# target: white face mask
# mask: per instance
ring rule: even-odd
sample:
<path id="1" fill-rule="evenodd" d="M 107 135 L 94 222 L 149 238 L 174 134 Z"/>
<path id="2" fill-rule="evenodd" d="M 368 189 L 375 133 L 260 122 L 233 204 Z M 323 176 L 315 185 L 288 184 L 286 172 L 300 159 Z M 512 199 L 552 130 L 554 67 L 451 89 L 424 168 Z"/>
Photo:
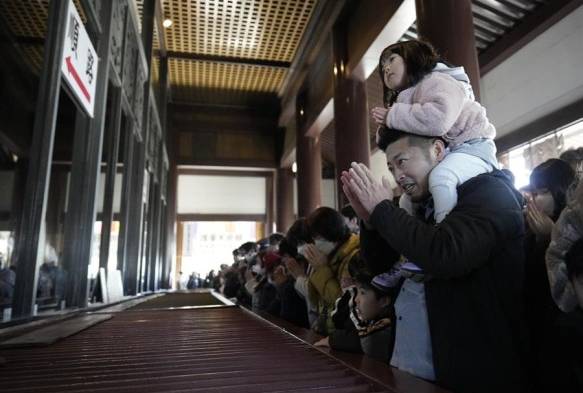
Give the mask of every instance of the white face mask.
<path id="1" fill-rule="evenodd" d="M 302 244 L 298 246 L 297 249 L 298 254 L 299 254 L 305 257 L 305 254 L 306 244 Z"/>
<path id="2" fill-rule="evenodd" d="M 329 255 L 334 249 L 336 247 L 336 243 L 328 241 L 329 240 L 320 239 L 316 239 L 314 242 L 315 247 L 321 252 L 326 255 Z"/>
<path id="3" fill-rule="evenodd" d="M 261 264 L 256 264 L 252 266 L 251 270 L 255 273 L 259 275 L 263 275 L 265 274 L 265 270 L 264 268 L 259 265 Z"/>

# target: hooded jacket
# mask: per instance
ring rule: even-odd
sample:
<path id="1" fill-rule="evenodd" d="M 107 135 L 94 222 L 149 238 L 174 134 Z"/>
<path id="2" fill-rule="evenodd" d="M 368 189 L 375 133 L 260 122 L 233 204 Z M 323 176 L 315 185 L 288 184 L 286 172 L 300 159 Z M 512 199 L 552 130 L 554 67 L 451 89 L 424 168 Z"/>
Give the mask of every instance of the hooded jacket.
<path id="1" fill-rule="evenodd" d="M 453 148 L 470 140 L 483 138 L 492 139 L 496 136 L 496 129 L 488 120 L 485 108 L 470 97 L 474 95 L 467 92 L 467 84 L 453 78 L 449 72 L 431 72 L 415 85 L 400 92 L 395 103 L 391 107 L 387 116 L 386 123 L 387 127 L 425 136 L 443 137 Z"/>

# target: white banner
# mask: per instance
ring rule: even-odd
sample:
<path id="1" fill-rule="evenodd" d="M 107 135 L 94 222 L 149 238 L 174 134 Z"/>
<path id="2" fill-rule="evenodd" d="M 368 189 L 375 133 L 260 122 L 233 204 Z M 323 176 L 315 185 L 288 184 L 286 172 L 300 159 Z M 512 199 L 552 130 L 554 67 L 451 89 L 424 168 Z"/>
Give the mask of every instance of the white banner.
<path id="1" fill-rule="evenodd" d="M 72 0 L 69 0 L 69 8 L 67 20 L 67 32 L 65 37 L 64 48 L 61 70 L 64 78 L 82 106 L 90 117 L 93 117 L 98 61 L 97 54 L 93 46 L 81 19 Z"/>

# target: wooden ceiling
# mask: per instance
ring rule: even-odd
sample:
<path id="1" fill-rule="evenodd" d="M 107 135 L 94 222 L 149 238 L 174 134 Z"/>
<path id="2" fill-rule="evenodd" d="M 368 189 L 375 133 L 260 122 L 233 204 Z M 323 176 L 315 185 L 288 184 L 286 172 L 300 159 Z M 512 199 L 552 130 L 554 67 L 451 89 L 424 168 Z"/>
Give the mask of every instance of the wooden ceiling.
<path id="1" fill-rule="evenodd" d="M 171 87 L 171 98 L 173 102 L 202 104 L 243 105 L 256 102 L 262 96 L 274 98 L 281 87 L 296 52 L 317 0 L 163 0 L 163 18 L 172 20 L 172 25 L 164 30 L 165 50 L 169 59 L 169 79 Z M 136 5 L 141 16 L 143 0 L 137 0 Z M 160 49 L 157 36 L 154 43 L 155 49 Z"/>

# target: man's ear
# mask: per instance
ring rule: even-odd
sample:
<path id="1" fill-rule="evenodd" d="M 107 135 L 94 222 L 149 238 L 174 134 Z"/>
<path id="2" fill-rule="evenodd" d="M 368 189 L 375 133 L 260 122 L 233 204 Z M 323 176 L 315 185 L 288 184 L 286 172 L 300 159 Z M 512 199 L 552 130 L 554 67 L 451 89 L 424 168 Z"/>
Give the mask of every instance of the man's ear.
<path id="1" fill-rule="evenodd" d="M 437 138 L 433 140 L 432 145 L 432 151 L 438 162 L 440 162 L 445 158 L 446 152 L 446 148 L 445 144 L 442 139 L 438 139 Z"/>

